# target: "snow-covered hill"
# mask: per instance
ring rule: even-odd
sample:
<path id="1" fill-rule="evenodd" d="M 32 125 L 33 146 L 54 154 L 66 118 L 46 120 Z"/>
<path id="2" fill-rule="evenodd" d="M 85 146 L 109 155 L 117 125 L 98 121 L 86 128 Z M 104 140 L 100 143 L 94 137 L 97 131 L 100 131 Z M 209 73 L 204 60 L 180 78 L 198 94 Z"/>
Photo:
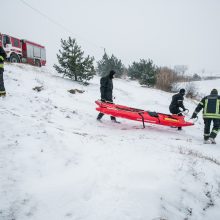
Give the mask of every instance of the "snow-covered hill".
<path id="1" fill-rule="evenodd" d="M 96 121 L 97 114 L 94 101 L 99 97 L 99 78 L 95 77 L 89 86 L 85 87 L 66 79 L 61 78 L 44 68 L 39 69 L 26 65 L 6 65 L 5 76 L 5 83 L 8 94 L 6 98 L 0 98 L 0 220 L 7 220 L 114 220 L 220 220 L 220 138 L 217 136 L 217 145 L 203 145 L 203 122 L 201 117 L 194 127 L 184 128 L 181 132 L 173 128 L 147 124 L 144 130 L 141 123 L 120 119 L 121 124 L 111 123 L 109 116 L 105 116 L 102 124 Z M 114 79 L 114 90 L 115 102 L 133 107 L 169 113 L 168 108 L 172 94 L 152 89 L 140 87 L 139 83 L 118 79 Z M 190 100 L 185 100 L 185 106 L 192 112 L 197 104 Z M 69 89 L 80 89 L 86 92 L 73 94 L 69 93 Z M 39 92 L 32 89 L 37 86 L 43 86 L 43 90 Z"/>
<path id="2" fill-rule="evenodd" d="M 206 80 L 196 81 L 189 83 L 179 83 L 177 87 L 178 88 L 184 87 L 186 88 L 190 85 L 194 87 L 195 93 L 197 97 L 199 99 L 210 94 L 211 90 L 215 88 L 216 89 L 220 92 L 220 79 L 216 79 L 212 80 Z"/>

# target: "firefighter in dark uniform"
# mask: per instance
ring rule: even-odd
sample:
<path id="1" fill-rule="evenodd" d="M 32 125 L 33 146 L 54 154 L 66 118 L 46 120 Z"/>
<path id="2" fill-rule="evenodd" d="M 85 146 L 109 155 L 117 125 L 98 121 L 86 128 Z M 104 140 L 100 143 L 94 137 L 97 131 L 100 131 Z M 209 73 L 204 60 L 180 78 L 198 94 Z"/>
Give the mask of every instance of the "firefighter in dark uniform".
<path id="1" fill-rule="evenodd" d="M 115 73 L 114 69 L 113 71 L 112 69 L 107 76 L 101 78 L 100 81 L 100 85 L 101 101 L 104 102 L 109 102 L 113 103 L 113 94 L 112 96 L 113 90 L 113 81 L 112 81 L 114 77 Z M 98 120 L 100 121 L 104 114 L 100 112 L 97 117 L 97 121 Z M 114 116 L 111 116 L 111 120 L 114 122 L 119 123 Z"/>
<path id="2" fill-rule="evenodd" d="M 207 144 L 216 144 L 215 137 L 216 139 L 217 134 L 220 129 L 220 97 L 218 94 L 218 93 L 217 89 L 213 89 L 211 92 L 211 94 L 203 98 L 197 106 L 191 118 L 196 118 L 201 109 L 203 109 L 204 129 L 204 143 Z M 210 130 L 211 124 L 213 121 L 213 127 L 211 132 L 210 134 Z"/>
<path id="3" fill-rule="evenodd" d="M 6 94 L 5 88 L 4 85 L 3 73 L 4 71 L 4 62 L 7 56 L 3 48 L 0 46 L 0 96 L 5 96 Z"/>
<path id="4" fill-rule="evenodd" d="M 180 113 L 187 110 L 189 110 L 185 108 L 183 102 L 185 93 L 185 89 L 181 88 L 183 89 L 180 89 L 179 93 L 176 94 L 172 96 L 172 100 L 170 105 L 169 108 L 169 109 L 172 114 L 176 114 L 182 116 L 182 113 Z M 178 126 L 178 130 L 180 130 L 183 128 L 179 127 Z"/>

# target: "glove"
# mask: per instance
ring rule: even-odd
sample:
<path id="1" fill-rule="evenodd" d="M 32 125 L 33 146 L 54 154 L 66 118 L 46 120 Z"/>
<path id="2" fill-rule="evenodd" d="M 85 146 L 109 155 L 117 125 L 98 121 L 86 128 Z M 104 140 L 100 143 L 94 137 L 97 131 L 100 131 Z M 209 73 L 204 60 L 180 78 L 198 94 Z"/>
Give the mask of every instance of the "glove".
<path id="1" fill-rule="evenodd" d="M 197 114 L 195 113 L 193 113 L 191 117 L 191 119 L 193 119 L 197 117 Z"/>

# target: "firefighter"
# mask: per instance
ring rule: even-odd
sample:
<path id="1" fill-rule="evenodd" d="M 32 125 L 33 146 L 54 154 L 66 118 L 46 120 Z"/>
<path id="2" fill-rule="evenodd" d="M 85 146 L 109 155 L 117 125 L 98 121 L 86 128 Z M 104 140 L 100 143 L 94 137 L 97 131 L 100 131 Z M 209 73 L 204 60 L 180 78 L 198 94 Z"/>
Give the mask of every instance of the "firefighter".
<path id="1" fill-rule="evenodd" d="M 111 70 L 107 76 L 105 76 L 100 79 L 100 85 L 101 101 L 104 102 L 109 102 L 113 103 L 113 94 L 112 96 L 113 90 L 113 83 L 112 79 L 113 79 L 116 72 L 113 70 Z M 100 121 L 104 114 L 100 112 L 97 117 L 97 120 Z M 113 122 L 119 123 L 114 116 L 111 116 L 112 123 Z"/>
<path id="2" fill-rule="evenodd" d="M 220 97 L 218 94 L 218 93 L 217 89 L 212 89 L 211 94 L 203 98 L 197 106 L 191 118 L 196 118 L 201 109 L 203 109 L 204 130 L 204 143 L 207 144 L 216 144 L 215 137 L 216 139 L 217 134 L 220 129 Z M 213 122 L 213 127 L 211 133 L 210 132 L 211 122 Z"/>
<path id="3" fill-rule="evenodd" d="M 170 105 L 169 108 L 169 109 L 172 114 L 176 114 L 182 116 L 182 111 L 184 111 L 189 110 L 185 108 L 183 102 L 185 93 L 185 89 L 181 88 L 183 89 L 180 89 L 179 93 L 176 94 L 172 96 L 172 100 Z M 178 127 L 178 130 L 182 130 L 182 127 Z"/>
<path id="4" fill-rule="evenodd" d="M 2 47 L 1 45 L 0 47 L 0 96 L 5 96 L 6 94 L 5 88 L 4 85 L 3 73 L 4 71 L 4 60 L 5 60 L 7 56 L 3 48 Z"/>

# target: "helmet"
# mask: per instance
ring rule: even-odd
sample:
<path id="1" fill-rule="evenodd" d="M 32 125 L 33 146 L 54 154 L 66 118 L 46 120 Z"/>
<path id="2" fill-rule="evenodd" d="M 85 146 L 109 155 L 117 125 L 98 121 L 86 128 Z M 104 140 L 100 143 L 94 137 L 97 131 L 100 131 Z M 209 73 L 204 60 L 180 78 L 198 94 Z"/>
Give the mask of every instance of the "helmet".
<path id="1" fill-rule="evenodd" d="M 116 72 L 113 70 L 111 70 L 109 74 L 109 76 L 112 80 L 113 78 L 113 77 Z"/>
<path id="2" fill-rule="evenodd" d="M 111 75 L 114 75 L 115 73 L 114 69 L 113 71 L 112 69 L 110 72 Z"/>
<path id="3" fill-rule="evenodd" d="M 212 89 L 211 94 L 214 95 L 218 95 L 218 90 L 216 89 Z"/>
<path id="4" fill-rule="evenodd" d="M 179 93 L 183 95 L 185 95 L 185 89 L 181 88 L 183 89 L 180 89 Z"/>

